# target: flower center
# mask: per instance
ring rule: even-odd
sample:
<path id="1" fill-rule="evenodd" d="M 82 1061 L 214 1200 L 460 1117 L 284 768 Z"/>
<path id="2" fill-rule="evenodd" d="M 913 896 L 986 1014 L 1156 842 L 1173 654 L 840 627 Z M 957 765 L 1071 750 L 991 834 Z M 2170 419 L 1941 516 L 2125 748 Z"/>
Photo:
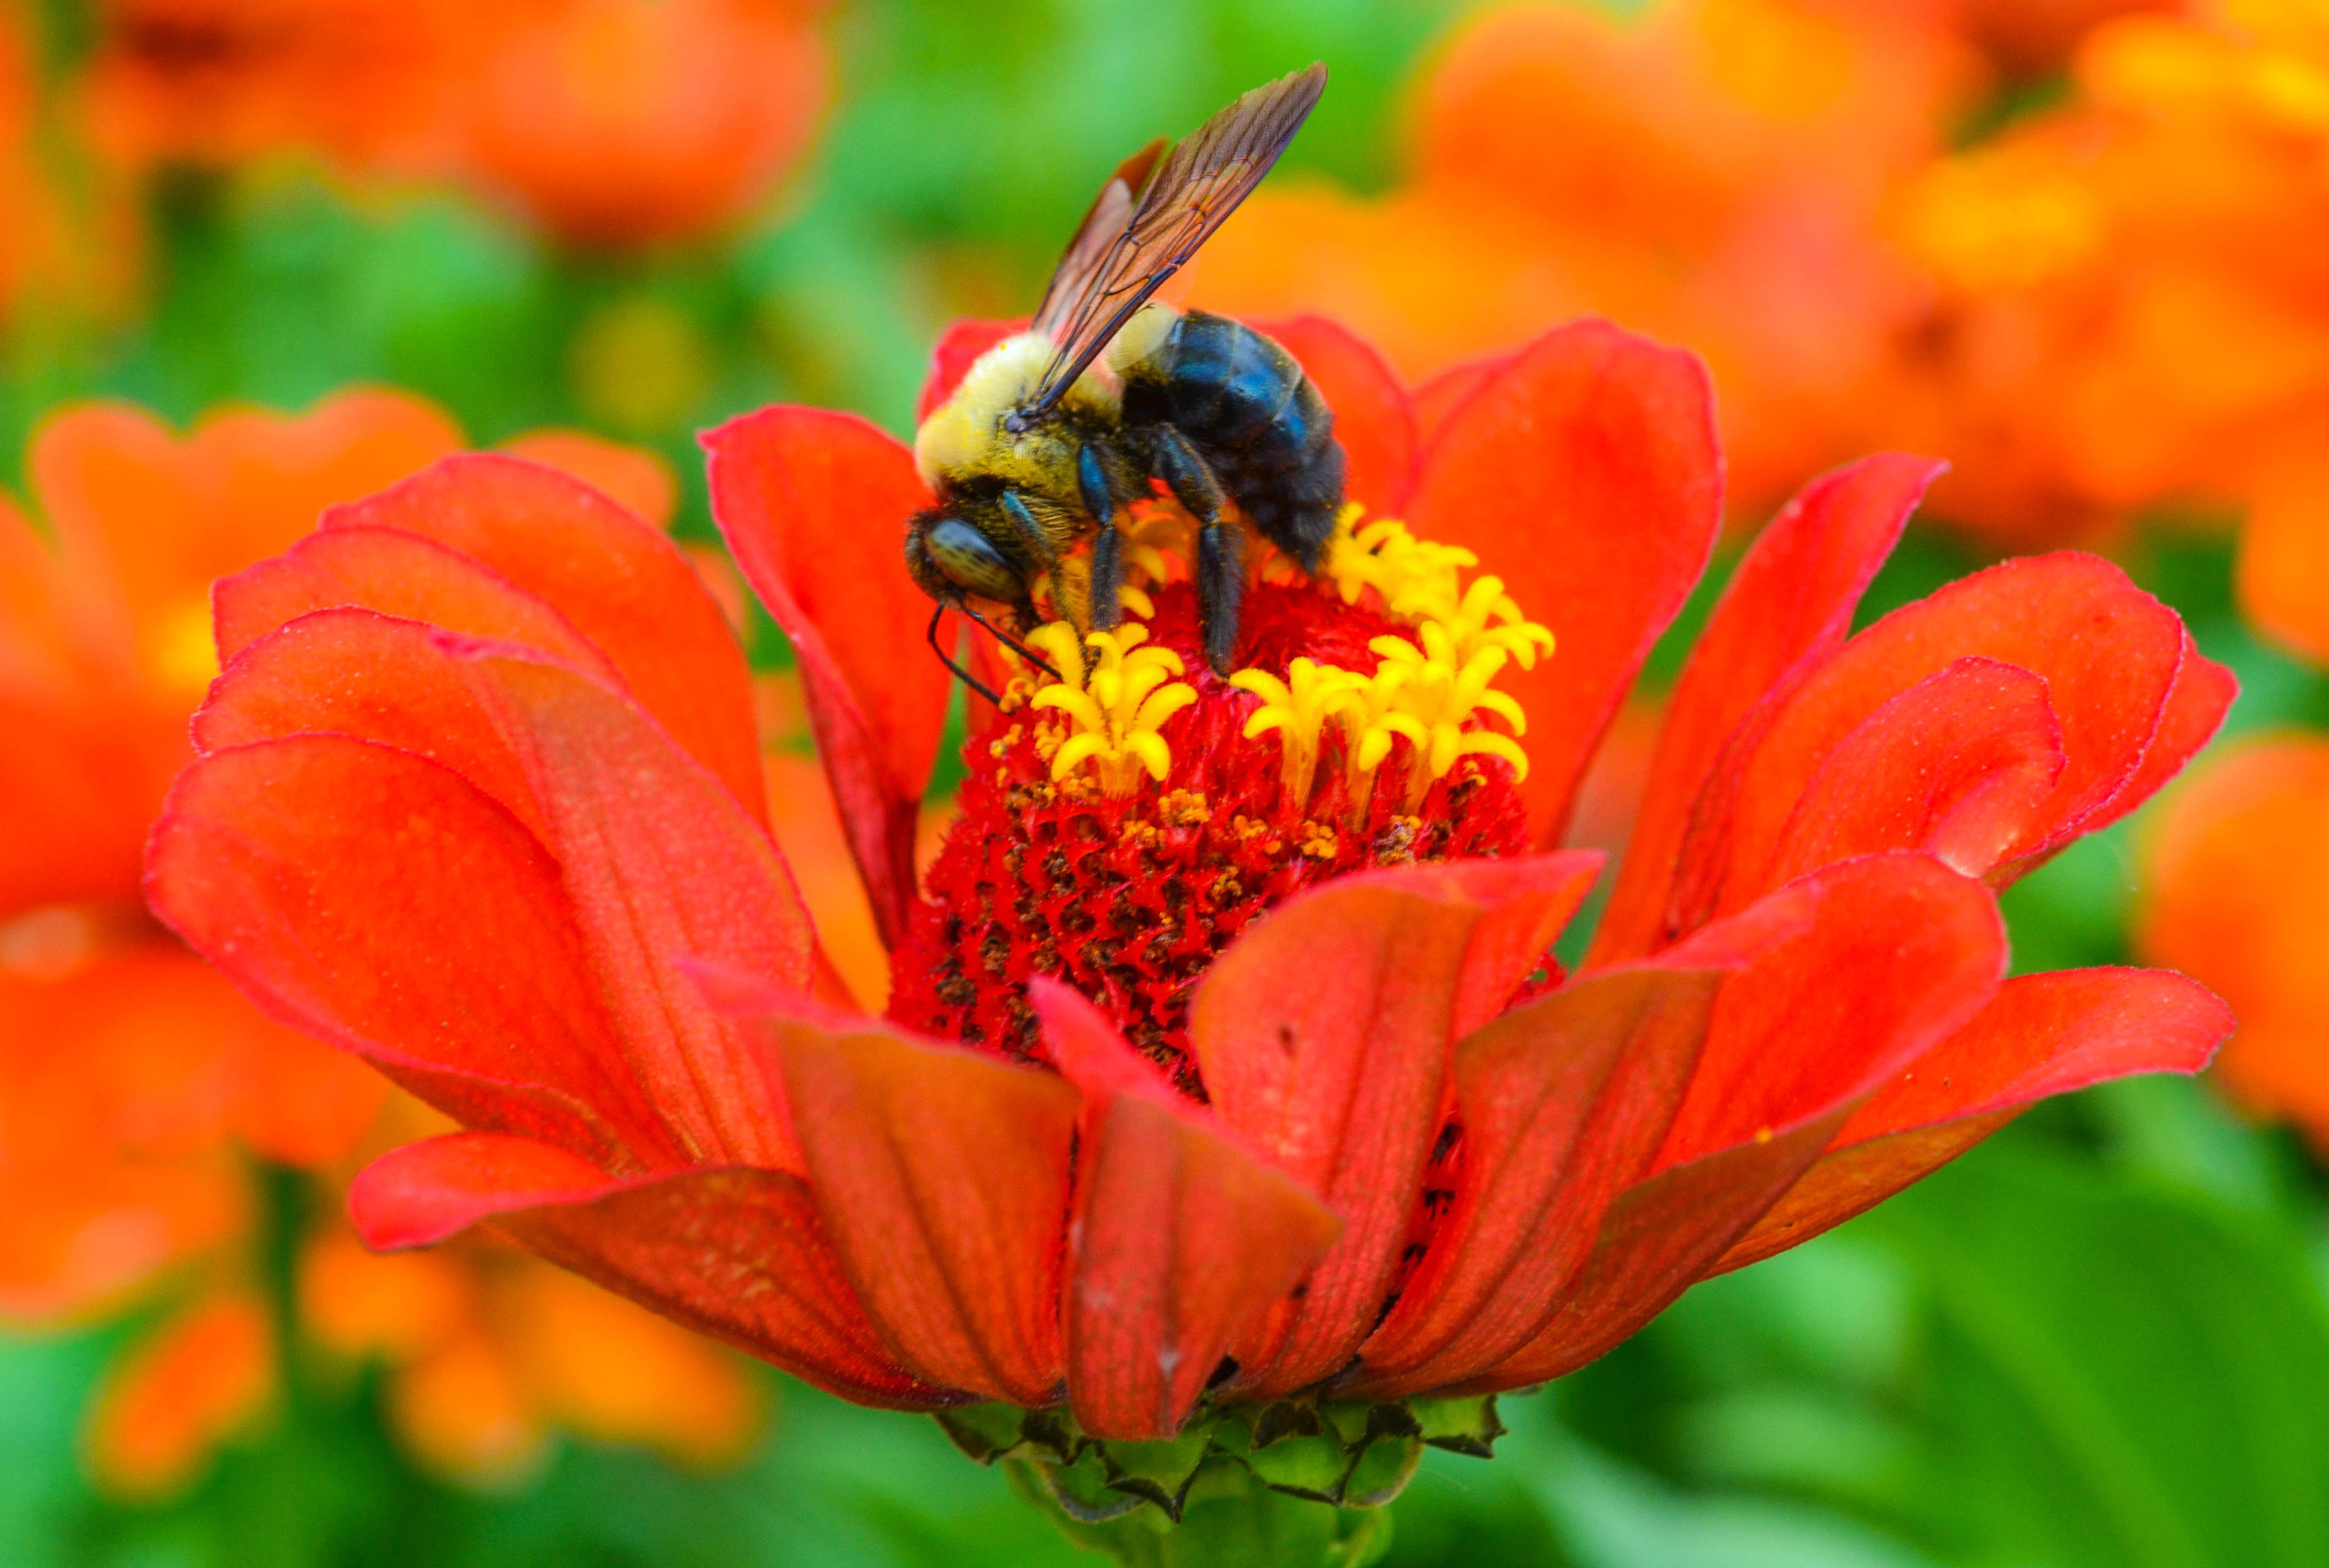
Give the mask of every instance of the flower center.
<path id="1" fill-rule="evenodd" d="M 1190 992 L 1211 961 L 1256 916 L 1317 880 L 1377 866 L 1517 853 L 1527 848 L 1525 812 L 1515 786 L 1527 770 L 1520 706 L 1491 684 L 1504 667 L 1550 654 L 1552 634 L 1528 620 L 1492 576 L 1464 583 L 1469 552 L 1417 539 L 1396 522 L 1359 523 L 1347 508 L 1317 582 L 1267 566 L 1241 607 L 1235 674 L 1222 681 L 1204 663 L 1196 603 L 1168 513 L 1151 516 L 1136 534 L 1121 626 L 1081 635 L 1065 620 L 1041 627 L 1028 639 L 1059 675 L 1022 674 L 965 743 L 970 776 L 897 960 L 892 1018 L 1019 1059 L 1044 1059 L 1040 1029 L 1023 992 L 1031 975 L 1060 977 L 1092 999 L 1188 1093 L 1204 1095 L 1185 1031 Z"/>

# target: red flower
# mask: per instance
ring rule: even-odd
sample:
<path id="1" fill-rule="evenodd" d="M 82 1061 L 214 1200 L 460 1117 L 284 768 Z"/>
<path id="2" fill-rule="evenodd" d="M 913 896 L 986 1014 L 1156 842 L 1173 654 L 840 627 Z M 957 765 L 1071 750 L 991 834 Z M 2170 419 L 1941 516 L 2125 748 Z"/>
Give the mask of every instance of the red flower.
<path id="1" fill-rule="evenodd" d="M 362 1053 L 470 1130 L 397 1150 L 359 1179 L 353 1212 L 375 1246 L 423 1246 L 488 1219 L 579 1272 L 855 1399 L 901 1407 L 1067 1404 L 1086 1434 L 1142 1439 L 1173 1434 L 1197 1404 L 1507 1389 L 1557 1376 L 1619 1343 L 1693 1281 L 1812 1236 L 1943 1163 L 2037 1098 L 2122 1072 L 2198 1068 L 2230 1025 L 2220 1002 L 2174 974 L 2109 969 L 2011 978 L 1992 889 L 2144 799 L 2213 732 L 2232 689 L 2166 609 L 2098 558 L 2068 553 L 2005 564 L 1847 636 L 1854 605 L 1937 466 L 1887 454 L 1819 479 L 1763 533 L 1716 611 L 1672 698 L 1629 855 L 1587 967 L 1567 976 L 1547 949 L 1595 879 L 1599 855 L 1554 849 L 1582 770 L 1655 640 L 1704 567 L 1719 522 L 1721 469 L 1696 361 L 1592 322 L 1406 395 L 1366 347 L 1316 320 L 1276 324 L 1336 408 L 1357 499 L 1414 527 L 1344 534 L 1319 585 L 1265 578 L 1249 598 L 1237 685 L 1192 658 L 1185 589 L 1151 562 L 1152 605 L 1073 676 L 974 713 L 961 818 L 918 894 L 911 830 L 949 697 L 896 547 L 923 490 L 904 446 L 853 416 L 776 407 L 709 435 L 714 503 L 743 570 L 794 642 L 819 743 L 901 981 L 889 1023 L 846 1012 L 761 813 L 742 660 L 674 549 L 579 485 L 510 459 L 461 457 L 328 519 L 314 539 L 218 590 L 223 675 L 150 854 L 150 892 L 165 919 L 278 1015 Z M 970 325 L 939 350 L 953 375 L 997 330 Z"/>

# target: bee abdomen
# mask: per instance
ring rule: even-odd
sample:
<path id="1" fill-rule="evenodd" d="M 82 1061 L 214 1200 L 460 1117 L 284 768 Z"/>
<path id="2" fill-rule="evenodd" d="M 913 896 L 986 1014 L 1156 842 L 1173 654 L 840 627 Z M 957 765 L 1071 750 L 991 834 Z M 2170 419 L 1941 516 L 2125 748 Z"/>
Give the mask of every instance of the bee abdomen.
<path id="1" fill-rule="evenodd" d="M 1343 498 L 1343 454 L 1333 435 L 1333 414 L 1290 354 L 1266 336 L 1226 318 L 1193 309 L 1183 314 L 1146 361 L 1126 367 L 1123 416 L 1126 425 L 1170 423 L 1194 445 L 1258 530 L 1312 570 Z"/>

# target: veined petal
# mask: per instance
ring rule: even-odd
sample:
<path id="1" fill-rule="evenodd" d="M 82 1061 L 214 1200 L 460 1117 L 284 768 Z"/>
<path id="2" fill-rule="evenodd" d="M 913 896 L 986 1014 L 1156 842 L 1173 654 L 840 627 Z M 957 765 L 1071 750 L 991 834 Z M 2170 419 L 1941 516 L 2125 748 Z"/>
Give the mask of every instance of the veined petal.
<path id="1" fill-rule="evenodd" d="M 1996 993 L 2006 957 L 2003 927 L 1987 889 L 1921 854 L 1886 854 L 1845 863 L 1780 890 L 1734 919 L 1747 923 L 1772 920 L 1775 906 L 1811 917 L 1800 934 L 1762 947 L 1750 965 L 1724 982 L 1697 1066 L 1647 1177 L 1611 1204 L 1586 1262 L 1544 1328 L 1529 1344 L 1468 1385 L 1482 1390 L 1540 1383 L 1585 1364 L 1630 1335 L 1709 1269 L 1795 1182 L 1862 1104 L 1931 1046 L 1961 1027 Z"/>
<path id="2" fill-rule="evenodd" d="M 818 743 L 885 942 L 893 948 L 915 893 L 913 843 L 919 806 L 933 767 L 952 679 L 930 650 L 916 645 L 934 608 L 907 577 L 899 550 L 906 520 L 930 501 L 906 448 L 861 418 L 815 409 L 781 405 L 733 420 L 704 436 L 715 518 L 741 568 L 795 648 Z M 949 619 L 939 634 L 946 644 L 959 623 Z"/>
<path id="3" fill-rule="evenodd" d="M 873 1020 L 817 1022 L 779 1016 L 766 1021 L 783 1071 L 810 1185 L 851 1280 L 901 1362 L 932 1381 L 1031 1407 L 1056 1401 L 1064 1370 L 1058 1321 L 1062 1242 L 1069 1204 L 1069 1149 L 1078 1097 L 1056 1076 L 961 1049 L 911 1042 Z"/>
<path id="4" fill-rule="evenodd" d="M 1745 553 L 1698 639 L 1668 702 L 1620 874 L 1596 934 L 1592 959 L 1599 964 L 1646 952 L 1655 945 L 1692 809 L 1732 734 L 1772 692 L 1787 689 L 1845 639 L 1856 605 L 1942 464 L 1933 459 L 1886 452 L 1817 478 L 1775 517 Z"/>
<path id="5" fill-rule="evenodd" d="M 2074 838 L 2123 795 L 2157 733 L 2183 661 L 2185 633 L 2176 614 L 2133 585 L 2118 567 L 2097 557 L 2067 552 L 2008 561 L 1896 611 L 1846 642 L 1771 711 L 1767 726 L 1727 760 L 1697 805 L 1669 904 L 1666 929 L 1686 932 L 1723 904 L 1723 885 L 1733 870 L 1732 845 L 1770 841 L 1793 813 L 1814 771 L 1838 743 L 1883 703 L 1962 658 L 1977 656 L 2024 668 L 2042 679 L 2062 736 L 2065 765 L 1996 880 Z"/>
<path id="6" fill-rule="evenodd" d="M 814 967 L 813 933 L 788 872 L 765 836 L 706 772 L 633 704 L 577 672 L 363 611 L 339 610 L 310 617 L 249 650 L 219 686 L 218 718 L 204 727 L 241 741 L 326 729 L 425 754 L 501 800 L 534 835 L 557 866 L 557 909 L 573 922 L 624 1065 L 691 1157 L 792 1167 L 772 1084 L 733 1027 L 713 1015 L 673 963 L 683 953 L 722 961 L 778 985 L 806 988 Z"/>
<path id="7" fill-rule="evenodd" d="M 1979 1015 L 1861 1105 L 1818 1160 L 1723 1258 L 1716 1270 L 1736 1268 L 1799 1244 L 1852 1217 L 1946 1164 L 2036 1099 L 2137 1072 L 2198 1072 L 2236 1026 L 2230 1009 L 2200 986 L 2170 971 L 2109 968 L 2030 975 L 2009 979 Z"/>
<path id="8" fill-rule="evenodd" d="M 1084 1429 L 1098 1436 L 1145 1440 L 1167 1438 L 1178 1432 L 1234 1336 L 1260 1319 L 1328 1251 L 1342 1226 L 1319 1199 L 1246 1150 L 1200 1107 L 1177 1092 L 1081 994 L 1040 978 L 1029 989 L 1056 1063 L 1083 1096 L 1082 1137 L 1064 1310 L 1069 1405 Z"/>
<path id="9" fill-rule="evenodd" d="M 1355 875 L 1316 889 L 1270 912 L 1224 953 L 1200 985 L 1192 1008 L 1191 1037 L 1216 1112 L 1276 1167 L 1322 1197 L 1346 1230 L 1297 1302 L 1284 1302 L 1266 1325 L 1238 1340 L 1239 1387 L 1258 1398 L 1299 1387 L 1341 1368 L 1369 1330 L 1396 1263 L 1425 1163 L 1449 1110 L 1449 1054 L 1456 1037 L 1503 1008 L 1588 889 L 1599 857 L 1557 853 L 1513 861 L 1458 862 Z"/>
<path id="10" fill-rule="evenodd" d="M 433 539 L 551 605 L 617 669 L 631 695 L 716 776 L 753 821 L 765 823 L 747 667 L 723 614 L 678 547 L 661 532 L 579 480 L 532 462 L 497 454 L 468 454 L 447 458 L 372 498 L 325 512 L 323 528 L 381 527 Z"/>
<path id="11" fill-rule="evenodd" d="M 1539 842 L 1556 840 L 1568 818 L 1577 780 L 1656 637 L 1680 608 L 1709 559 L 1721 517 L 1721 470 L 1708 377 L 1697 361 L 1598 320 L 1549 332 L 1496 368 L 1454 406 L 1427 445 L 1409 512 L 1417 533 L 1441 542 L 1471 548 L 1535 620 L 1556 630 L 1558 655 L 1509 675 L 1505 685 L 1530 716 L 1532 768 L 1524 790 Z"/>
<path id="12" fill-rule="evenodd" d="M 1586 1257 L 1607 1203 L 1640 1175 L 1661 1138 L 1708 1029 L 1723 971 L 1645 966 L 1588 976 L 1494 1020 L 1461 1042 L 1454 1055 L 1462 1164 L 1454 1202 L 1393 1312 L 1364 1345 L 1359 1391 L 1386 1398 L 1461 1382 L 1493 1365 L 1532 1337 Z"/>
<path id="13" fill-rule="evenodd" d="M 335 607 L 357 607 L 464 634 L 531 646 L 620 688 L 621 678 L 604 653 L 552 606 L 443 544 L 393 528 L 349 526 L 310 534 L 281 554 L 218 582 L 212 590 L 214 625 L 221 665 L 231 663 L 246 648 L 305 615 Z"/>
<path id="14" fill-rule="evenodd" d="M 344 736 L 304 735 L 222 751 L 195 763 L 173 790 L 148 852 L 148 891 L 156 912 L 269 1012 L 294 1027 L 366 1057 L 417 1094 L 472 1126 L 525 1134 L 618 1169 L 676 1164 L 682 1156 L 660 1112 L 627 1071 L 552 863 L 533 836 L 481 792 L 435 763 Z"/>
<path id="15" fill-rule="evenodd" d="M 917 1381 L 892 1361 L 845 1279 L 805 1186 L 782 1172 L 735 1168 L 688 1171 L 624 1181 L 592 1177 L 589 1166 L 558 1151 L 496 1135 L 460 1134 L 393 1150 L 359 1175 L 350 1191 L 350 1209 L 360 1231 L 374 1246 L 416 1244 L 487 1220 L 549 1259 L 620 1295 L 853 1400 L 899 1408 L 924 1409 L 962 1401 L 963 1396 Z"/>
<path id="16" fill-rule="evenodd" d="M 1884 703 L 1833 748 L 1816 770 L 1775 844 L 1733 842 L 1735 873 L 1725 888 L 1723 908 L 1740 907 L 1761 892 L 1857 854 L 1924 849 L 1966 876 L 1982 877 L 2015 854 L 2040 825 L 2040 812 L 2065 764 L 2063 743 L 2042 680 L 2028 671 L 1985 659 L 1963 659 Z"/>

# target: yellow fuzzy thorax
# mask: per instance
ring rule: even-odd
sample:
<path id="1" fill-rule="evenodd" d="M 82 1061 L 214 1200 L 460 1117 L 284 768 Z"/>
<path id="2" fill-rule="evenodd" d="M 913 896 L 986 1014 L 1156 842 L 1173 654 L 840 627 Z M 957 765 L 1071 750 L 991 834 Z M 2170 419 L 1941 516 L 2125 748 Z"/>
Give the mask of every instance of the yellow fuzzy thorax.
<path id="1" fill-rule="evenodd" d="M 936 491 L 945 479 L 989 475 L 1024 488 L 1049 494 L 1062 473 L 1072 474 L 1072 452 L 1062 454 L 1067 443 L 1056 425 L 1042 424 L 1015 436 L 1004 428 L 1010 411 L 1030 401 L 1056 352 L 1049 336 L 1028 331 L 999 341 L 974 363 L 947 401 L 920 423 L 914 443 L 915 463 L 923 483 Z M 1108 377 L 1087 371 L 1063 398 L 1061 406 L 1109 421 L 1118 417 L 1120 392 Z"/>

